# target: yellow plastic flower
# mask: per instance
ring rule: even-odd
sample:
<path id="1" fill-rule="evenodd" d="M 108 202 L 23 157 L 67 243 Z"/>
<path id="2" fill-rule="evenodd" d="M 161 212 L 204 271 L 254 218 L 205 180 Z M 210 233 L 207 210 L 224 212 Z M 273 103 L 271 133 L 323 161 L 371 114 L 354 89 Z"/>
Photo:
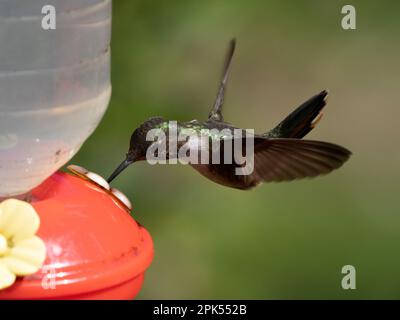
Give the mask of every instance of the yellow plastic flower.
<path id="1" fill-rule="evenodd" d="M 39 237 L 35 236 L 40 224 L 40 219 L 35 210 L 29 203 L 14 199 L 9 199 L 0 203 L 0 290 L 11 286 L 15 281 L 17 276 L 26 276 L 37 272 L 43 264 L 46 256 L 46 248 L 44 243 Z"/>

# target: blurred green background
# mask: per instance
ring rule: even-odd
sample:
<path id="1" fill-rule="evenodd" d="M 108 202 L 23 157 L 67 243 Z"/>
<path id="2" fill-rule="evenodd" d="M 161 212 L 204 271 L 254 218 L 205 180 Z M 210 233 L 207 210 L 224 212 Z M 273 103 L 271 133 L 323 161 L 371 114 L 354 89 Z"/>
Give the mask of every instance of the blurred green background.
<path id="1" fill-rule="evenodd" d="M 308 137 L 343 144 L 355 153 L 343 168 L 325 177 L 289 183 L 267 184 L 248 192 L 225 188 L 210 182 L 187 166 L 151 166 L 144 162 L 133 165 L 112 183 L 130 197 L 134 205 L 133 216 L 150 231 L 154 239 L 155 255 L 139 297 L 143 299 L 208 298 L 306 298 L 400 298 L 400 207 L 397 200 L 400 154 L 398 143 L 400 109 L 397 104 L 399 87 L 399 61 L 400 1 L 350 1 L 357 9 L 357 30 L 344 31 L 341 27 L 341 7 L 349 1 L 146 1 L 118 0 L 113 5 L 112 72 L 113 93 L 109 108 L 98 128 L 71 162 L 107 176 L 124 157 L 132 130 L 149 117 L 157 115 L 180 121 L 205 118 L 214 100 L 226 47 L 230 38 L 236 37 L 238 42 L 225 105 L 225 119 L 245 128 L 253 128 L 261 132 L 274 126 L 299 104 L 322 89 L 329 89 L 330 96 L 323 120 Z M 357 290 L 341 289 L 341 267 L 347 264 L 355 265 L 357 272 Z"/>

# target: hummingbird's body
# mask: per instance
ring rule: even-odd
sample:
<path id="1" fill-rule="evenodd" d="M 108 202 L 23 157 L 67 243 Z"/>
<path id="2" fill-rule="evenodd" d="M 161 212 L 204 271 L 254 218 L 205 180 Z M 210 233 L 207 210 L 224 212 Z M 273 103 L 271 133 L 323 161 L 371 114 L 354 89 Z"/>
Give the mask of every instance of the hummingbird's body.
<path id="1" fill-rule="evenodd" d="M 186 141 L 178 141 L 177 148 L 182 147 L 185 143 L 189 143 L 190 151 L 198 151 L 198 155 L 206 147 L 210 158 L 207 163 L 190 163 L 192 167 L 204 176 L 217 183 L 226 186 L 239 189 L 249 189 L 263 182 L 280 181 L 286 181 L 325 174 L 341 166 L 349 157 L 351 153 L 346 149 L 338 145 L 325 142 L 306 140 L 301 140 L 308 132 L 312 130 L 322 115 L 321 111 L 326 104 L 327 91 L 323 91 L 308 100 L 296 109 L 273 129 L 262 134 L 256 134 L 252 136 L 254 143 L 254 169 L 249 175 L 236 175 L 236 169 L 243 166 L 232 157 L 233 162 L 224 163 L 223 146 L 228 139 L 236 139 L 233 134 L 235 130 L 246 131 L 224 121 L 221 113 L 228 74 L 231 60 L 235 47 L 236 42 L 232 41 L 218 94 L 213 108 L 206 121 L 193 120 L 188 122 L 179 122 L 176 126 L 177 134 L 190 136 Z M 169 122 L 158 117 L 149 119 L 133 132 L 127 157 L 108 179 L 109 183 L 123 170 L 133 162 L 146 159 L 146 152 L 153 142 L 146 139 L 147 133 L 152 129 L 157 129 L 165 132 L 165 139 L 168 140 L 170 127 Z M 213 152 L 220 152 L 221 163 L 213 163 L 211 159 Z M 166 159 L 177 158 L 178 154 L 167 149 L 165 155 Z M 212 149 L 213 142 L 218 142 L 221 146 L 218 150 Z M 245 134 L 243 135 L 241 143 L 245 144 Z M 201 143 L 205 140 L 209 140 L 209 144 Z M 167 145 L 169 141 L 165 141 Z"/>

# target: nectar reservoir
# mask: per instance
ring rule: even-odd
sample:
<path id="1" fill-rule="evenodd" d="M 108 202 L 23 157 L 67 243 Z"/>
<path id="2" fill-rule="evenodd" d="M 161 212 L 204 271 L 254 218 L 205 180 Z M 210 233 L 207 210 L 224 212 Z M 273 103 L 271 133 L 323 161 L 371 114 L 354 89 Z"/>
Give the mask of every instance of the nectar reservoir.
<path id="1" fill-rule="evenodd" d="M 56 0 L 50 1 L 55 10 L 56 19 L 55 29 L 47 30 L 42 27 L 43 16 L 42 9 L 48 2 L 41 0 L 20 1 L 10 0 L 2 0 L 0 6 L 0 198 L 15 196 L 27 193 L 37 186 L 72 158 L 100 121 L 107 107 L 111 95 L 110 71 L 111 0 Z"/>

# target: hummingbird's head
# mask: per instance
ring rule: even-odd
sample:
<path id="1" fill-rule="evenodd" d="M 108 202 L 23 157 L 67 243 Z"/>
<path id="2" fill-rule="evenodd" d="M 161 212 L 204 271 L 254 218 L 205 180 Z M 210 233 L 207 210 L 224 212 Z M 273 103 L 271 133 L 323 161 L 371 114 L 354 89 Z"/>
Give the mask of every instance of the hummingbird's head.
<path id="1" fill-rule="evenodd" d="M 165 120 L 160 117 L 154 117 L 142 123 L 139 127 L 135 129 L 131 136 L 129 149 L 126 154 L 126 158 L 113 172 L 108 179 L 109 183 L 114 179 L 125 169 L 131 164 L 137 161 L 145 160 L 146 156 L 147 150 L 154 141 L 147 140 L 147 135 L 150 130 L 157 128 Z"/>

